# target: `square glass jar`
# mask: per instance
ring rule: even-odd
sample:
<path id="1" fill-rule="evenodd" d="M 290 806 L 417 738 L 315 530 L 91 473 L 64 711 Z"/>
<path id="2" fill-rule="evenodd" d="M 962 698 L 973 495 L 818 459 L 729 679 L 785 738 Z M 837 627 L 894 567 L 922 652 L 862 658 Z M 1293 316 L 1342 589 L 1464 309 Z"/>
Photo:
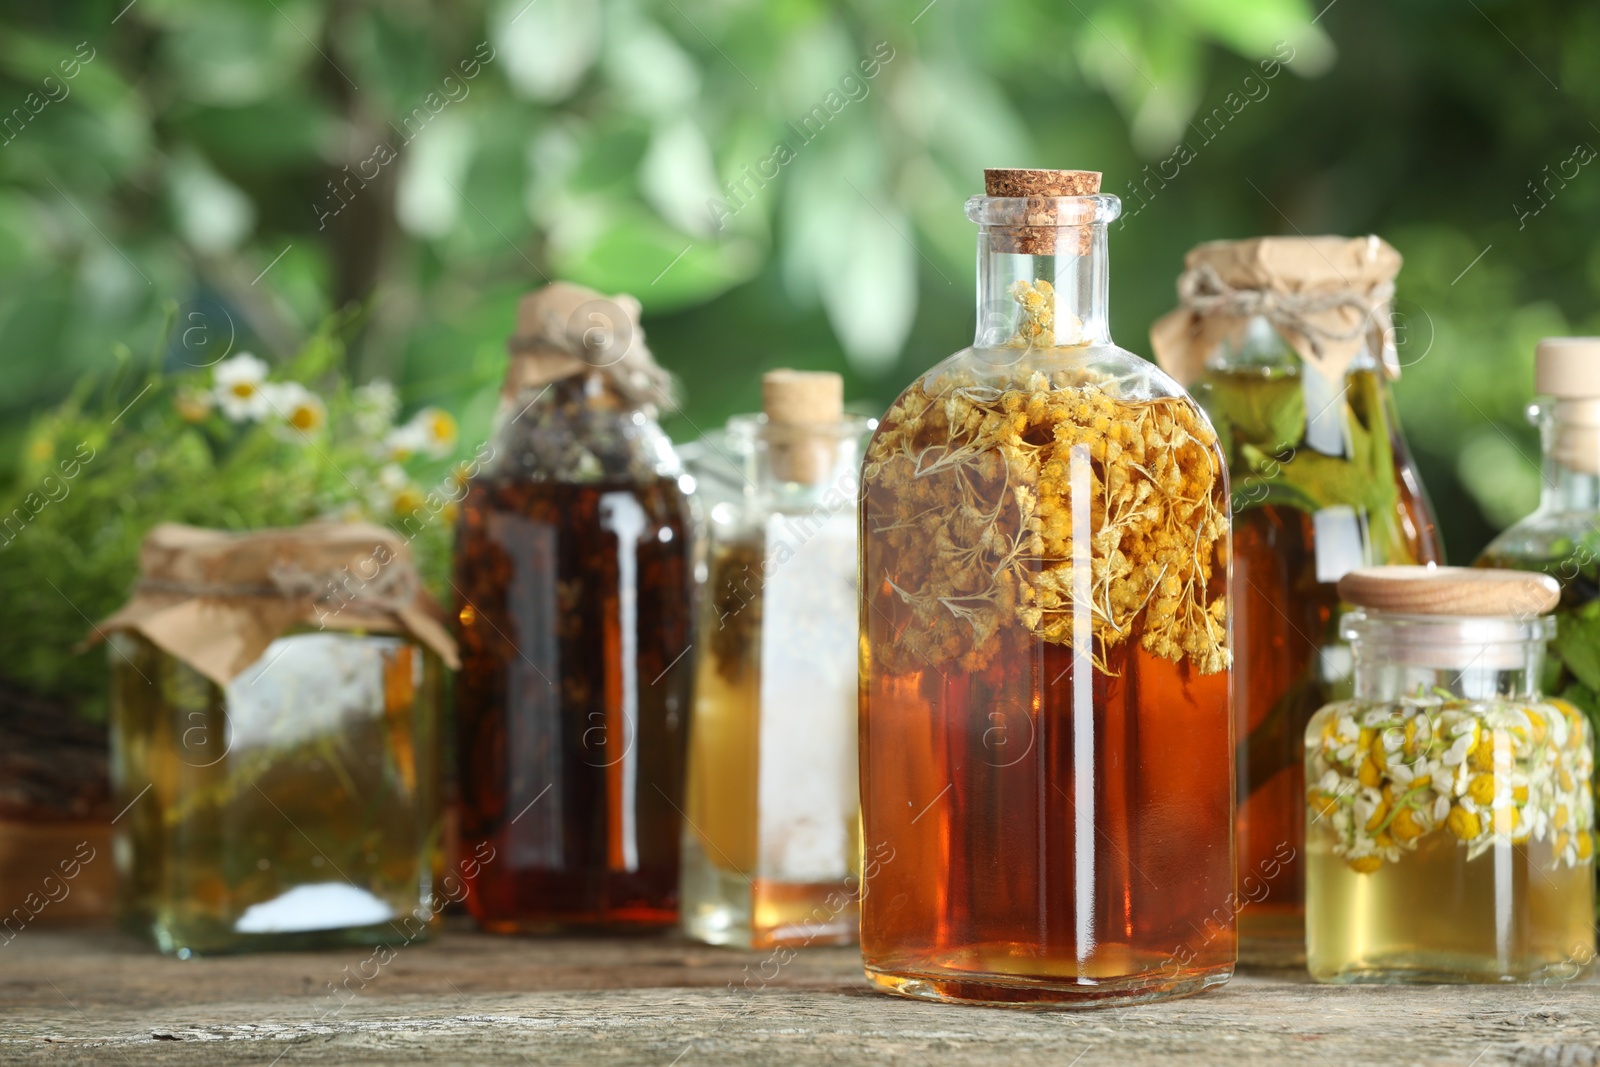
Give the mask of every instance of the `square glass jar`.
<path id="1" fill-rule="evenodd" d="M 111 633 L 113 783 L 121 812 L 113 829 L 123 923 L 175 956 L 417 940 L 435 922 L 433 883 L 441 860 L 437 751 L 441 669 L 437 656 L 406 635 L 297 629 L 277 638 L 252 665 L 222 687 L 136 632 Z"/>

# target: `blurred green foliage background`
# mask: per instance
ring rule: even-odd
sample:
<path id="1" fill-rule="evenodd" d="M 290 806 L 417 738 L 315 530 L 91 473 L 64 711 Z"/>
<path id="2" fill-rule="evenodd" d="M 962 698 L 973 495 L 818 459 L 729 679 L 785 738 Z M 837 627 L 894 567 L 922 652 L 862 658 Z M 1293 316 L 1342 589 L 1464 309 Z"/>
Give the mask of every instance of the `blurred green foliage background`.
<path id="1" fill-rule="evenodd" d="M 683 410 L 666 414 L 669 431 L 685 440 L 758 403 L 758 372 L 776 366 L 841 369 L 863 409 L 880 410 L 912 376 L 971 338 L 974 231 L 960 210 L 988 164 L 1096 168 L 1129 206 L 1112 236 L 1114 336 L 1148 354 L 1147 325 L 1170 306 L 1184 251 L 1202 240 L 1267 233 L 1381 233 L 1401 250 L 1402 416 L 1458 563 L 1534 503 L 1538 442 L 1524 420 L 1535 340 L 1546 334 L 1600 331 L 1600 166 L 1574 163 L 1579 147 L 1600 144 L 1600 8 L 1541 0 L 1130 0 L 132 0 L 9 3 L 0 12 L 0 483 L 11 496 L 29 423 L 116 356 L 182 369 L 242 350 L 284 362 L 335 312 L 360 304 L 345 339 L 351 374 L 396 380 L 408 408 L 440 403 L 460 416 L 464 443 L 486 433 L 518 294 L 556 276 L 640 297 L 652 348 L 685 385 Z M 828 119 L 802 144 L 791 127 L 820 106 Z M 778 140 L 795 145 L 792 159 L 771 163 Z M 1288 58 L 1269 80 L 1260 61 Z"/>

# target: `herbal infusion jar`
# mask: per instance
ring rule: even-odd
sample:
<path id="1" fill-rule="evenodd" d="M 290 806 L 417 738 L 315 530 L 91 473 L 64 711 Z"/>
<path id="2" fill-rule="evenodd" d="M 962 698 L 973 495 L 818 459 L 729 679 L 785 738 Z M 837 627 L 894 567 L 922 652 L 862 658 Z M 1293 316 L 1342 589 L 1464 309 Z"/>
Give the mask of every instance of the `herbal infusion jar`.
<path id="1" fill-rule="evenodd" d="M 437 767 L 440 660 L 454 667 L 456 652 L 397 535 L 366 524 L 320 523 L 237 535 L 176 525 L 160 525 L 145 538 L 133 600 L 98 627 L 110 643 L 112 778 L 120 813 L 113 830 L 123 920 L 174 955 L 409 941 L 425 935 L 440 905 L 433 887 L 441 856 Z"/>
<path id="2" fill-rule="evenodd" d="M 671 926 L 678 921 L 679 853 L 692 665 L 693 530 L 687 494 L 692 486 L 656 419 L 657 404 L 670 401 L 667 376 L 654 362 L 638 324 L 638 301 L 556 282 L 520 300 L 491 461 L 469 483 L 457 529 L 453 579 L 463 665 L 456 689 L 461 835 L 466 848 L 492 850 L 499 858 L 469 882 L 468 909 L 486 929 L 505 933 L 577 928 L 637 930 Z"/>
<path id="3" fill-rule="evenodd" d="M 1401 264 L 1400 254 L 1377 237 L 1272 237 L 1208 242 L 1189 251 L 1178 287 L 1182 306 L 1156 323 L 1150 336 L 1159 363 L 1192 391 L 1216 427 L 1232 478 L 1235 726 L 1239 738 L 1237 848 L 1238 878 L 1262 883 L 1238 918 L 1242 961 L 1282 966 L 1301 963 L 1304 946 L 1301 733 L 1317 707 L 1348 693 L 1349 654 L 1338 638 L 1338 580 L 1355 567 L 1443 562 L 1443 546 L 1397 419 L 1390 383 L 1398 373 L 1388 305 Z"/>
<path id="4" fill-rule="evenodd" d="M 1353 644 L 1355 696 L 1317 711 L 1305 731 L 1307 963 L 1313 978 L 1327 982 L 1508 982 L 1571 977 L 1594 957 L 1592 741 L 1586 718 L 1568 702 L 1540 697 L 1538 680 L 1559 588 L 1547 575 L 1489 569 L 1383 567 L 1354 571 L 1338 583 L 1342 599 L 1362 609 L 1345 616 L 1342 635 Z"/>
<path id="5" fill-rule="evenodd" d="M 1226 980 L 1235 966 L 1232 723 L 1229 709 L 1228 486 L 1223 455 L 1206 416 L 1169 376 L 1112 343 L 1108 332 L 1106 227 L 1121 207 L 1088 171 L 988 171 L 986 195 L 968 201 L 967 215 L 980 225 L 977 341 L 912 383 L 886 414 L 868 447 L 863 470 L 860 741 L 863 853 L 877 861 L 864 872 L 861 937 L 867 977 L 889 992 L 947 1001 L 1080 1005 L 1183 995 Z"/>

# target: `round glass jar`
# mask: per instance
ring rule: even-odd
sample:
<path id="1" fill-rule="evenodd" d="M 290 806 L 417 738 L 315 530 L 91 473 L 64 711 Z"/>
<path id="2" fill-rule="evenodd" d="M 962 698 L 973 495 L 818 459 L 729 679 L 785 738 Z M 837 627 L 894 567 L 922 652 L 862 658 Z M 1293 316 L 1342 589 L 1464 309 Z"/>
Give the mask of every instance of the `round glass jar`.
<path id="1" fill-rule="evenodd" d="M 1592 740 L 1586 719 L 1572 704 L 1540 697 L 1538 680 L 1557 589 L 1548 577 L 1506 571 L 1393 567 L 1355 571 L 1339 583 L 1342 597 L 1363 609 L 1347 614 L 1342 629 L 1354 652 L 1354 696 L 1319 709 L 1305 731 L 1307 964 L 1312 977 L 1323 982 L 1507 982 L 1569 977 L 1594 958 Z"/>

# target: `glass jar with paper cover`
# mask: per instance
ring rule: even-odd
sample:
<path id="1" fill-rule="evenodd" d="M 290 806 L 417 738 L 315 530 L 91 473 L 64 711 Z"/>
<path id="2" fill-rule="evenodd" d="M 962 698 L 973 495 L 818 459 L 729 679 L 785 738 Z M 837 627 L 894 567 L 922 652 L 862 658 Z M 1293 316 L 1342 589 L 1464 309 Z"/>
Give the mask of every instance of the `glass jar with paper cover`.
<path id="1" fill-rule="evenodd" d="M 171 524 L 154 528 L 141 547 L 141 575 L 130 602 L 97 627 L 110 646 L 113 785 L 121 813 L 112 828 L 124 922 L 174 955 L 411 941 L 426 935 L 441 908 L 466 892 L 458 876 L 441 871 L 438 768 L 441 662 L 454 668 L 457 654 L 438 608 L 422 590 L 404 542 L 391 531 L 364 524 L 319 523 L 238 535 Z"/>
<path id="2" fill-rule="evenodd" d="M 1178 996 L 1227 980 L 1234 966 L 1232 723 L 1229 714 L 1228 502 L 1225 458 L 1206 415 L 1168 375 L 1110 341 L 1107 227 L 1121 209 L 1090 171 L 987 171 L 987 194 L 968 201 L 967 216 L 980 226 L 977 338 L 915 380 L 890 407 L 869 444 L 863 469 L 861 648 L 862 946 L 868 979 L 890 992 L 933 999 L 983 1003 L 1047 1002 L 1071 1006 Z"/>
<path id="3" fill-rule="evenodd" d="M 483 468 L 468 484 L 457 531 L 453 580 L 463 664 L 456 690 L 462 845 L 491 850 L 500 857 L 473 880 L 466 906 L 485 928 L 500 932 L 540 932 L 560 929 L 635 930 L 668 927 L 678 922 L 679 852 L 692 659 L 690 654 L 694 548 L 686 477 L 655 413 L 672 401 L 669 379 L 645 345 L 637 301 L 558 282 L 526 295 L 519 305 L 502 401 Z"/>
<path id="4" fill-rule="evenodd" d="M 856 735 L 858 694 L 857 541 L 860 446 L 873 423 L 844 413 L 839 375 L 782 370 L 763 376 L 764 414 L 732 418 L 725 441 L 742 464 L 744 491 L 737 500 L 713 503 L 708 514 L 708 567 L 696 637 L 697 669 L 684 835 L 683 926 L 688 935 L 708 942 L 761 948 L 855 942 L 860 858 Z"/>
<path id="5" fill-rule="evenodd" d="M 1337 983 L 1566 981 L 1580 976 L 1594 959 L 1592 735 L 1583 713 L 1565 700 L 1541 696 L 1538 681 L 1560 587 L 1548 575 L 1478 568 L 1379 567 L 1351 572 L 1339 582 L 1340 597 L 1357 608 L 1341 620 L 1354 655 L 1354 695 L 1317 711 L 1304 732 L 1307 966 L 1314 979 Z"/>
<path id="6" fill-rule="evenodd" d="M 1478 565 L 1543 572 L 1561 584 L 1561 600 L 1554 613 L 1557 628 L 1545 662 L 1542 690 L 1578 707 L 1588 718 L 1592 729 L 1600 730 L 1600 338 L 1545 338 L 1536 348 L 1535 391 L 1541 399 L 1529 408 L 1530 419 L 1542 429 L 1544 456 L 1539 509 L 1498 536 L 1481 555 Z M 1592 851 L 1594 841 L 1583 841 L 1580 846 Z"/>
<path id="7" fill-rule="evenodd" d="M 1389 384 L 1399 374 L 1388 310 L 1401 258 L 1387 242 L 1372 237 L 1279 237 L 1211 242 L 1191 249 L 1178 284 L 1180 307 L 1156 323 L 1150 334 L 1160 364 L 1191 388 L 1212 419 L 1230 466 L 1234 518 L 1232 598 L 1235 615 L 1235 713 L 1238 744 L 1238 862 L 1241 960 L 1290 965 L 1303 957 L 1303 847 L 1301 734 L 1314 710 L 1349 689 L 1349 652 L 1339 635 L 1338 579 L 1354 568 L 1372 565 L 1438 563 L 1444 558 L 1433 515 L 1400 430 Z"/>

